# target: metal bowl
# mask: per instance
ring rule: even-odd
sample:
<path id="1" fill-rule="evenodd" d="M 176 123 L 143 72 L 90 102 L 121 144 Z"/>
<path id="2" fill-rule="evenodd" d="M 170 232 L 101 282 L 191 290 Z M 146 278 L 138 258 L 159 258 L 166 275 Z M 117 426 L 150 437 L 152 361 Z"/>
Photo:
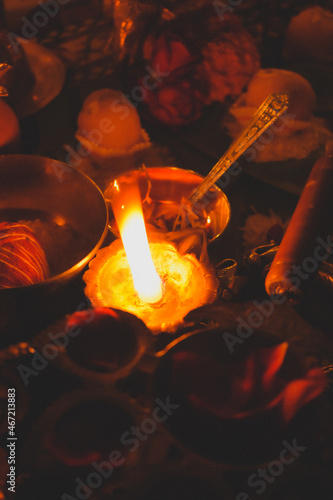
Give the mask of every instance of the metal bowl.
<path id="1" fill-rule="evenodd" d="M 87 176 L 63 163 L 39 156 L 17 155 L 0 156 L 0 222 L 36 221 L 43 229 L 45 241 L 48 241 L 50 254 L 46 253 L 51 271 L 51 275 L 47 280 L 30 286 L 5 289 L 0 289 L 0 346 L 3 342 L 5 333 L 11 340 L 21 337 L 17 331 L 33 329 L 32 333 L 36 333 L 36 329 L 30 326 L 36 322 L 30 321 L 36 313 L 38 317 L 43 316 L 44 302 L 73 278 L 78 276 L 100 247 L 108 231 L 108 211 L 101 191 Z M 58 231 L 56 235 L 54 229 Z"/>
<path id="2" fill-rule="evenodd" d="M 247 410 L 256 410 L 236 417 L 223 416 L 214 410 L 218 404 L 230 396 L 231 384 L 228 374 L 233 372 L 236 379 L 247 364 L 250 355 L 263 349 L 281 345 L 280 338 L 258 329 L 232 352 L 224 337 L 225 332 L 237 336 L 236 319 L 225 319 L 217 326 L 207 328 L 184 334 L 174 340 L 156 355 L 159 360 L 154 372 L 152 382 L 152 399 L 168 397 L 178 408 L 171 417 L 163 424 L 175 439 L 187 449 L 212 461 L 230 465 L 244 466 L 267 463 L 279 456 L 282 439 L 294 439 L 290 436 L 307 434 L 307 422 L 313 422 L 316 407 L 310 403 L 299 409 L 291 421 L 285 422 L 282 415 L 282 401 L 276 398 L 264 403 L 260 393 L 257 398 L 247 402 Z M 283 380 L 287 383 L 303 379 L 308 369 L 304 360 L 291 345 L 278 372 L 276 380 Z M 212 404 L 200 405 L 200 390 L 204 387 L 204 393 L 212 395 Z M 233 371 L 233 366 L 238 366 L 239 372 Z M 273 389 L 278 391 L 279 384 Z"/>
<path id="3" fill-rule="evenodd" d="M 173 167 L 147 167 L 149 168 L 127 172 L 117 178 L 118 185 L 121 186 L 121 182 L 129 182 L 137 180 L 139 186 L 142 199 L 144 200 L 148 194 L 152 204 L 163 202 L 166 204 L 173 204 L 181 206 L 182 201 L 190 196 L 193 191 L 203 180 L 202 176 L 192 171 Z M 197 207 L 205 209 L 206 224 L 204 228 L 207 234 L 208 241 L 211 242 L 220 236 L 226 228 L 230 220 L 231 211 L 228 199 L 222 190 L 213 184 L 202 203 Z M 109 209 L 110 229 L 118 238 L 117 226 L 115 226 L 113 213 L 109 199 L 112 195 L 112 189 L 113 183 L 111 183 L 104 193 Z M 154 224 L 154 220 L 145 219 L 147 224 Z"/>

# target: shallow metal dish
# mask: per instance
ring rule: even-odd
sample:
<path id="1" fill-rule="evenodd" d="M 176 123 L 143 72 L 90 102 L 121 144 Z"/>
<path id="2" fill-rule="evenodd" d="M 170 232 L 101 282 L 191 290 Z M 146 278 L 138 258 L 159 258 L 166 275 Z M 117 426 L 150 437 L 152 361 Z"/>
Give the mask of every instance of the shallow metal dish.
<path id="1" fill-rule="evenodd" d="M 73 230 L 63 247 L 57 242 L 57 262 L 53 264 L 50 278 L 42 282 L 30 286 L 5 289 L 0 289 L 0 333 L 16 332 L 23 328 L 27 331 L 33 322 L 27 321 L 36 315 L 43 316 L 45 301 L 54 292 L 60 289 L 70 280 L 79 274 L 95 254 L 102 243 L 108 230 L 108 214 L 106 205 L 101 191 L 87 176 L 63 163 L 45 157 L 25 155 L 6 155 L 0 157 L 0 222 L 15 222 L 25 220 L 37 220 L 66 226 Z M 73 249 L 76 244 L 76 251 L 73 255 Z"/>

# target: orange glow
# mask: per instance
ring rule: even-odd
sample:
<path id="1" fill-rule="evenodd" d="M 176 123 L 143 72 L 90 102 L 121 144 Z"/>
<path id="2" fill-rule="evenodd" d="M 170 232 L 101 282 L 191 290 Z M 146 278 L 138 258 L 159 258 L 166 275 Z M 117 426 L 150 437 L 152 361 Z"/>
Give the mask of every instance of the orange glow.
<path id="1" fill-rule="evenodd" d="M 218 284 L 213 269 L 199 262 L 193 254 L 180 254 L 172 243 L 163 239 L 160 234 L 154 233 L 149 244 L 151 255 L 157 271 L 163 282 L 163 299 L 157 304 L 142 302 L 135 289 L 130 269 L 122 241 L 118 239 L 109 246 L 100 250 L 90 264 L 90 268 L 83 277 L 86 283 L 85 294 L 91 301 L 94 307 L 109 307 L 124 310 L 139 317 L 155 334 L 163 331 L 174 332 L 191 310 L 213 301 L 216 297 L 216 292 Z"/>
<path id="2" fill-rule="evenodd" d="M 140 193 L 137 184 L 130 182 L 123 185 L 121 190 L 115 180 L 111 203 L 124 247 L 127 259 L 130 267 L 135 289 L 140 299 L 144 302 L 152 304 L 159 302 L 163 296 L 161 279 L 157 273 L 152 259 L 149 247 L 142 209 Z"/>

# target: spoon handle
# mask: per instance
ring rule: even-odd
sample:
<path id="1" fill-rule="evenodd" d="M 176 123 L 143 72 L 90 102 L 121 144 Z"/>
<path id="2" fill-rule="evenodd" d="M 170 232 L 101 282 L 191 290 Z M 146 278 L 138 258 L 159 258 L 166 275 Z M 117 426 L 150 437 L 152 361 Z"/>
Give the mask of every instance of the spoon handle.
<path id="1" fill-rule="evenodd" d="M 276 93 L 270 95 L 260 106 L 247 127 L 243 131 L 239 137 L 234 141 L 226 152 L 219 160 L 202 182 L 189 197 L 188 202 L 192 205 L 203 197 L 204 195 L 214 183 L 236 160 L 288 107 L 288 95 L 285 93 Z"/>

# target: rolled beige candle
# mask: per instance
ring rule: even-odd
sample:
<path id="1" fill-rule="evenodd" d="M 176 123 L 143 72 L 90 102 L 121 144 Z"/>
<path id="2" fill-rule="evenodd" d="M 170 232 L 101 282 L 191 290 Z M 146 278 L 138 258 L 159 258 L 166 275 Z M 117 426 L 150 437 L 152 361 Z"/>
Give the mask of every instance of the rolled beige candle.
<path id="1" fill-rule="evenodd" d="M 316 162 L 311 172 L 297 205 L 285 234 L 273 261 L 265 281 L 265 287 L 268 294 L 272 296 L 285 295 L 290 299 L 296 301 L 301 298 L 303 288 L 315 275 L 320 263 L 328 258 L 333 251 L 332 237 L 333 229 L 333 154 L 327 154 Z"/>

